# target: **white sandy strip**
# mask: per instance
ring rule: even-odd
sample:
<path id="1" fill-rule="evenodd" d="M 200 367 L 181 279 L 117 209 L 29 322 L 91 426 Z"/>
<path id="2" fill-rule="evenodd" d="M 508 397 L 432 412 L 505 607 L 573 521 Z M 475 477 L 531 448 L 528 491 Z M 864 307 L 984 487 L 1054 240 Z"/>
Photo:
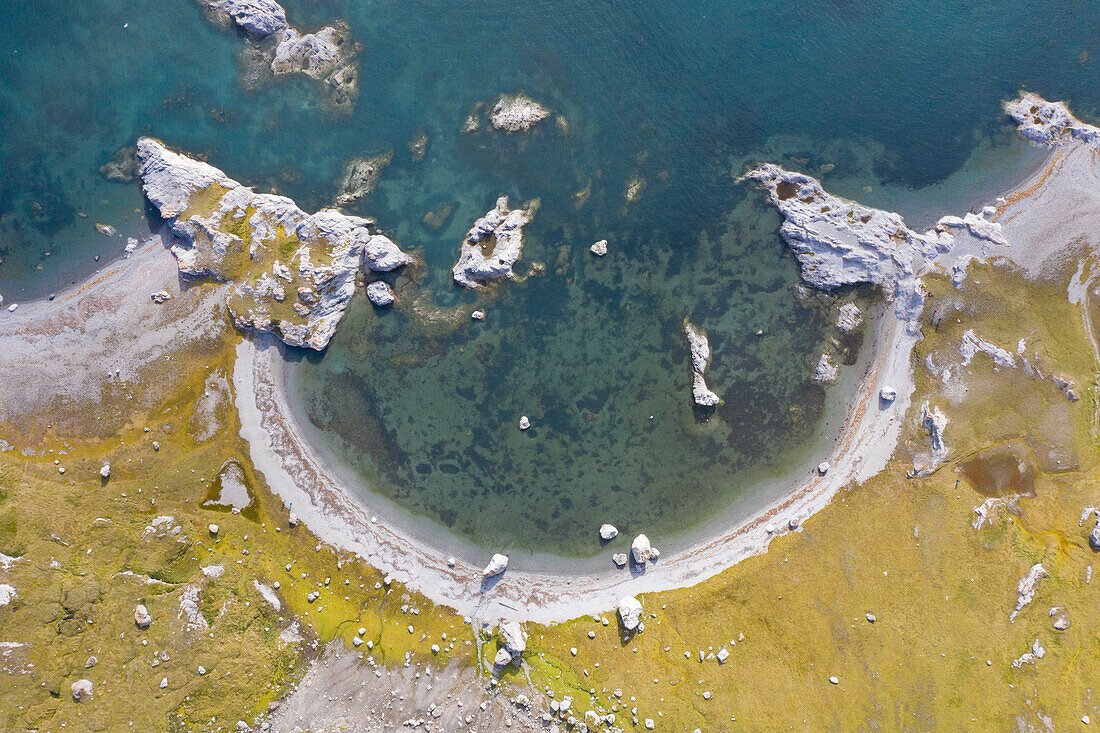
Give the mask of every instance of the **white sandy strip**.
<path id="1" fill-rule="evenodd" d="M 273 491 L 293 506 L 296 515 L 328 543 L 356 552 L 377 567 L 433 600 L 468 616 L 554 622 L 613 609 L 620 597 L 695 585 L 747 557 L 765 551 L 770 537 L 788 530 L 789 520 L 803 521 L 823 507 L 838 490 L 854 481 L 861 482 L 883 469 L 895 446 L 913 389 L 910 373 L 910 353 L 915 340 L 894 317 L 886 317 L 877 324 L 877 351 L 830 460 L 834 467 L 824 476 L 812 475 L 766 509 L 712 538 L 680 552 L 663 554 L 660 561 L 635 578 L 629 569 L 595 575 L 577 575 L 508 571 L 494 587 L 482 590 L 481 567 L 459 558 L 455 568 L 448 567 L 445 554 L 416 540 L 392 522 L 370 522 L 372 516 L 381 514 L 347 491 L 299 429 L 283 388 L 283 357 L 272 342 L 245 340 L 238 347 L 233 379 L 242 427 L 241 435 L 248 441 L 254 466 L 263 473 Z M 893 406 L 880 406 L 878 392 L 887 383 L 899 392 Z"/>

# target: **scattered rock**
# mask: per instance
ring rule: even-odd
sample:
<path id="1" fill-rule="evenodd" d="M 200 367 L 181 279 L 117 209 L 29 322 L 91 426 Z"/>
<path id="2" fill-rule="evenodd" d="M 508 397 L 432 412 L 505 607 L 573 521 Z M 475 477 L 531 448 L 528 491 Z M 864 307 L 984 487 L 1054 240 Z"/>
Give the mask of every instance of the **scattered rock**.
<path id="1" fill-rule="evenodd" d="M 536 125 L 552 113 L 549 109 L 524 94 L 502 95 L 494 105 L 489 115 L 490 124 L 496 129 L 511 132 L 527 131 Z"/>
<path id="2" fill-rule="evenodd" d="M 838 685 L 839 681 L 838 677 L 834 676 L 830 676 L 829 678 L 829 682 L 834 685 Z"/>
<path id="3" fill-rule="evenodd" d="M 607 541 L 615 538 L 618 534 L 617 528 L 613 525 L 605 523 L 599 528 L 599 534 L 602 540 Z"/>
<path id="4" fill-rule="evenodd" d="M 152 301 L 156 304 L 162 304 L 171 298 L 170 293 L 166 290 L 160 290 L 150 294 Z"/>
<path id="5" fill-rule="evenodd" d="M 608 240 L 601 240 L 591 245 L 590 250 L 593 254 L 599 257 L 602 257 L 606 255 L 608 251 Z"/>
<path id="6" fill-rule="evenodd" d="M 1091 549 L 1095 551 L 1100 551 L 1100 522 L 1091 531 L 1088 539 Z"/>
<path id="7" fill-rule="evenodd" d="M 506 570 L 508 563 L 508 556 L 501 554 L 494 554 L 488 564 L 483 571 L 483 578 L 488 579 L 500 575 Z"/>
<path id="8" fill-rule="evenodd" d="M 628 561 L 628 556 L 624 553 L 615 553 L 612 557 L 613 562 L 616 566 L 620 567 L 625 567 Z"/>
<path id="9" fill-rule="evenodd" d="M 868 622 L 874 624 L 877 620 L 874 614 L 870 613 L 866 613 L 866 618 Z"/>
<path id="10" fill-rule="evenodd" d="M 93 655 L 88 657 L 86 661 L 84 666 L 86 669 L 94 667 L 98 662 L 98 660 L 96 656 Z"/>
<path id="11" fill-rule="evenodd" d="M 523 246 L 523 228 L 531 219 L 537 207 L 537 201 L 528 203 L 525 208 L 509 210 L 507 196 L 499 196 L 495 207 L 477 220 L 468 232 L 462 244 L 459 260 L 452 269 L 455 282 L 468 288 L 479 288 L 487 281 L 503 279 L 514 279 L 513 266 L 520 256 Z"/>
<path id="12" fill-rule="evenodd" d="M 727 648 L 723 647 L 716 653 L 716 658 L 719 664 L 724 664 L 728 659 L 730 654 Z"/>
<path id="13" fill-rule="evenodd" d="M 146 607 L 139 603 L 135 608 L 134 613 L 134 620 L 138 627 L 143 628 L 147 628 L 152 623 L 152 619 Z"/>
<path id="14" fill-rule="evenodd" d="M 938 407 L 932 407 L 926 400 L 921 407 L 921 425 L 928 433 L 931 439 L 931 445 L 934 455 L 941 460 L 946 458 L 948 451 L 944 439 L 944 432 L 948 419 Z"/>
<path id="15" fill-rule="evenodd" d="M 92 699 L 93 695 L 93 683 L 87 679 L 81 679 L 71 684 L 71 692 L 74 699 L 79 702 L 84 699 Z"/>
<path id="16" fill-rule="evenodd" d="M 633 631 L 638 630 L 641 623 L 643 608 L 641 603 L 636 597 L 630 596 L 625 596 L 619 600 L 617 609 L 623 627 L 628 631 Z"/>
<path id="17" fill-rule="evenodd" d="M 649 561 L 652 555 L 652 547 L 648 538 L 645 534 L 640 534 L 632 541 L 631 551 L 635 563 L 642 565 Z"/>
<path id="18" fill-rule="evenodd" d="M 208 525 L 208 530 L 211 536 L 217 536 L 220 528 L 218 524 L 212 523 Z"/>
<path id="19" fill-rule="evenodd" d="M 291 512 L 288 519 L 288 524 L 290 527 L 294 527 L 298 524 L 298 519 L 295 513 Z"/>
<path id="20" fill-rule="evenodd" d="M 503 667 L 511 663 L 513 659 L 512 654 L 503 646 L 498 649 L 494 658 L 494 665 L 498 667 Z"/>
<path id="21" fill-rule="evenodd" d="M 395 294 L 391 286 L 387 283 L 383 281 L 376 281 L 369 284 L 366 289 L 368 299 L 376 306 L 383 307 L 392 304 L 395 300 Z"/>
<path id="22" fill-rule="evenodd" d="M 1054 629 L 1061 631 L 1068 629 L 1070 624 L 1064 608 L 1060 607 L 1052 607 L 1049 612 L 1049 616 L 1054 619 L 1053 624 Z"/>
<path id="23" fill-rule="evenodd" d="M 105 461 L 101 467 L 99 471 L 99 475 L 104 479 L 108 479 L 111 474 L 111 467 L 109 462 Z"/>

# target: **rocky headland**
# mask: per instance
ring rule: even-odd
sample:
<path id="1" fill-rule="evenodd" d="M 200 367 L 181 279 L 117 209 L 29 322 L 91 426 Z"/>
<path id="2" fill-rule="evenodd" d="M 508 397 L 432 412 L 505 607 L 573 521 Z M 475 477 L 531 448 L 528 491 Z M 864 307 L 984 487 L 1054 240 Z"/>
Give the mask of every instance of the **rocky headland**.
<path id="1" fill-rule="evenodd" d="M 289 345 L 321 350 L 327 346 L 355 290 L 357 273 L 389 272 L 414 261 L 387 237 L 372 231 L 372 221 L 327 208 L 308 216 L 289 198 L 272 194 L 259 194 L 233 180 L 213 166 L 174 152 L 155 139 L 141 138 L 137 147 L 144 193 L 166 221 L 175 239 L 171 247 L 183 279 L 208 279 L 233 283 L 226 302 L 235 325 L 242 330 L 274 333 Z"/>

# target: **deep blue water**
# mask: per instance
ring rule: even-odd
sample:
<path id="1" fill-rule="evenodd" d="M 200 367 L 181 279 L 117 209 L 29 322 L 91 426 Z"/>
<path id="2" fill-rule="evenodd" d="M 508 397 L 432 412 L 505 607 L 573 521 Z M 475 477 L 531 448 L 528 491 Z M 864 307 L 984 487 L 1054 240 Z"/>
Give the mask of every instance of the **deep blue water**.
<path id="1" fill-rule="evenodd" d="M 912 2 L 726 3 L 679 0 L 620 2 L 285 2 L 291 22 L 306 30 L 343 18 L 361 44 L 361 97 L 350 116 L 332 113 L 311 82 L 283 78 L 256 92 L 237 83 L 242 38 L 209 25 L 189 0 L 96 3 L 9 2 L 0 28 L 0 291 L 9 302 L 41 295 L 86 275 L 122 250 L 125 234 L 147 231 L 139 185 L 105 182 L 97 168 L 143 133 L 204 157 L 241 181 L 292 196 L 307 210 L 331 203 L 339 170 L 349 157 L 391 149 L 396 153 L 375 194 L 350 210 L 370 216 L 427 264 L 403 293 L 443 308 L 475 299 L 451 287 L 450 272 L 463 231 L 501 194 L 542 201 L 522 262 L 545 262 L 547 275 L 502 288 L 486 323 L 449 332 L 425 330 L 407 310 L 380 314 L 357 302 L 327 355 L 300 367 L 304 405 L 378 490 L 480 542 L 585 554 L 595 550 L 594 529 L 604 519 L 659 537 L 675 535 L 750 489 L 750 478 L 790 463 L 817 426 L 825 394 L 807 381 L 808 368 L 831 333 L 827 300 L 795 298 L 797 270 L 776 234 L 778 221 L 757 196 L 731 182 L 748 161 L 767 158 L 820 175 L 827 186 L 870 203 L 906 205 L 900 192 L 942 182 L 982 149 L 972 181 L 989 181 L 1018 150 L 999 105 L 1023 86 L 1070 103 L 1084 117 L 1100 114 L 1100 36 L 1093 2 Z M 458 134 L 470 105 L 523 89 L 568 119 L 567 133 L 549 122 L 530 135 Z M 709 382 L 727 401 L 709 421 L 690 410 L 680 323 L 686 314 L 710 332 L 714 356 Z M 414 163 L 405 146 L 422 129 L 430 138 L 426 160 Z M 424 214 L 446 204 L 454 211 L 439 231 L 421 224 Z M 622 193 L 634 175 L 646 181 L 639 200 L 627 204 Z M 586 246 L 605 237 L 613 254 L 594 262 Z M 117 226 L 121 235 L 110 239 L 93 231 L 96 220 Z M 513 421 L 530 413 L 537 427 L 521 436 Z"/>

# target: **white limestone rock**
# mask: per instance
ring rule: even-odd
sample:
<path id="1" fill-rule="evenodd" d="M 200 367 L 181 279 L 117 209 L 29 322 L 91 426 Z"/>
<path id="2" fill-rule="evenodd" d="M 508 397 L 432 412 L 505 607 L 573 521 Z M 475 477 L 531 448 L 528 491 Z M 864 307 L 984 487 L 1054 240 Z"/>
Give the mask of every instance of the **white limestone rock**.
<path id="1" fill-rule="evenodd" d="M 634 562 L 639 565 L 643 565 L 651 559 L 652 553 L 652 547 L 648 538 L 645 534 L 639 534 L 633 541 L 631 547 L 631 552 Z"/>
<path id="2" fill-rule="evenodd" d="M 503 646 L 498 649 L 494 658 L 494 665 L 498 667 L 503 667 L 509 664 L 513 661 L 513 655 Z"/>
<path id="3" fill-rule="evenodd" d="M 1041 563 L 1036 563 L 1030 569 L 1027 575 L 1020 580 L 1017 585 L 1017 601 L 1014 609 L 1010 614 L 1009 621 L 1013 622 L 1021 610 L 1026 606 L 1032 602 L 1038 583 L 1040 579 L 1049 575 L 1048 571 L 1044 567 Z"/>
<path id="4" fill-rule="evenodd" d="M 882 387 L 879 394 L 880 400 L 884 403 L 892 403 L 896 400 L 897 394 L 896 390 L 892 387 L 887 385 Z"/>
<path id="5" fill-rule="evenodd" d="M 837 326 L 841 331 L 850 332 L 859 327 L 863 320 L 863 314 L 859 306 L 854 303 L 849 302 L 841 306 L 837 320 Z"/>
<path id="6" fill-rule="evenodd" d="M 337 23 L 332 26 L 326 26 L 313 33 L 304 34 L 292 27 L 285 28 L 278 36 L 271 63 L 271 70 L 277 75 L 300 73 L 326 83 L 332 100 L 337 107 L 349 109 L 353 107 L 358 95 L 358 66 L 356 61 L 359 45 L 351 40 L 348 28 L 343 23 Z"/>
<path id="7" fill-rule="evenodd" d="M 395 295 L 391 286 L 387 283 L 383 281 L 376 281 L 369 284 L 366 289 L 368 299 L 375 305 L 380 307 L 387 306 L 395 302 Z"/>
<path id="8" fill-rule="evenodd" d="M 255 38 L 264 38 L 288 26 L 285 10 L 274 0 L 198 0 L 212 20 L 222 25 L 233 23 Z"/>
<path id="9" fill-rule="evenodd" d="M 501 624 L 499 628 L 499 633 L 500 639 L 504 646 L 514 658 L 522 655 L 526 648 L 527 638 L 527 633 L 519 622 L 514 621 L 510 621 Z"/>
<path id="10" fill-rule="evenodd" d="M 104 479 L 108 479 L 111 474 L 111 467 L 109 462 L 105 461 L 101 467 L 99 471 L 99 475 Z"/>
<path id="11" fill-rule="evenodd" d="M 598 257 L 602 257 L 606 255 L 608 251 L 608 240 L 600 240 L 595 243 L 589 248 L 592 253 Z"/>
<path id="12" fill-rule="evenodd" d="M 524 94 L 502 95 L 494 105 L 489 115 L 490 124 L 496 129 L 508 132 L 517 132 L 529 130 L 551 114 L 551 110 Z"/>
<path id="13" fill-rule="evenodd" d="M 625 567 L 628 561 L 628 556 L 624 553 L 616 553 L 612 555 L 613 563 L 619 568 Z"/>
<path id="14" fill-rule="evenodd" d="M 166 290 L 162 290 L 151 293 L 150 296 L 151 300 L 156 304 L 162 304 L 171 299 L 171 294 Z"/>
<path id="15" fill-rule="evenodd" d="M 13 585 L 6 584 L 0 584 L 0 607 L 6 606 L 12 603 L 19 595 Z"/>
<path id="16" fill-rule="evenodd" d="M 521 431 L 525 431 L 531 427 L 531 423 L 529 418 L 525 415 L 519 419 L 518 426 Z"/>
<path id="17" fill-rule="evenodd" d="M 618 534 L 617 528 L 613 525 L 606 523 L 599 528 L 599 534 L 602 540 L 607 541 L 615 538 Z"/>
<path id="18" fill-rule="evenodd" d="M 453 279 L 459 284 L 468 288 L 478 288 L 488 281 L 515 278 L 513 267 L 520 257 L 523 246 L 523 228 L 531 219 L 537 204 L 528 204 L 526 208 L 510 210 L 507 196 L 500 196 L 494 208 L 477 220 L 468 232 L 462 244 L 459 259 L 453 268 Z"/>
<path id="19" fill-rule="evenodd" d="M 987 354 L 995 364 L 1002 367 L 1013 368 L 1017 365 L 1015 357 L 1008 351 L 978 337 L 973 329 L 968 329 L 964 334 L 958 350 L 963 357 L 963 364 L 968 365 L 979 352 Z"/>
<path id="20" fill-rule="evenodd" d="M 1018 131 L 1024 138 L 1041 145 L 1056 147 L 1075 141 L 1082 142 L 1091 147 L 1100 147 L 1100 128 L 1086 124 L 1074 117 L 1063 102 L 1050 102 L 1033 93 L 1023 91 L 1020 96 L 1005 105 L 1005 112 L 1018 123 Z"/>
<path id="21" fill-rule="evenodd" d="M 71 693 L 74 700 L 78 702 L 85 699 L 93 699 L 93 682 L 87 679 L 81 679 L 71 684 Z"/>
<path id="22" fill-rule="evenodd" d="M 134 620 L 138 627 L 143 628 L 147 628 L 152 622 L 152 618 L 147 609 L 143 604 L 139 604 L 135 606 L 134 615 Z"/>
<path id="23" fill-rule="evenodd" d="M 501 554 L 494 554 L 488 564 L 484 569 L 482 574 L 484 579 L 488 579 L 500 575 L 506 570 L 508 563 L 508 556 Z"/>
<path id="24" fill-rule="evenodd" d="M 625 629 L 629 631 L 633 631 L 637 630 L 641 622 L 643 610 L 642 604 L 636 597 L 630 596 L 625 596 L 618 601 L 618 613 L 622 624 Z"/>
<path id="25" fill-rule="evenodd" d="M 152 138 L 141 138 L 136 145 L 145 195 L 167 221 L 176 242 L 170 247 L 184 278 L 210 278 L 221 281 L 237 280 L 227 296 L 227 305 L 236 326 L 242 330 L 272 332 L 289 345 L 323 350 L 333 335 L 354 292 L 357 271 L 388 271 L 414 261 L 387 238 L 370 232 L 370 221 L 328 208 L 308 216 L 288 198 L 272 194 L 257 194 L 208 164 L 179 155 Z M 279 259 L 278 243 L 293 235 L 299 243 L 285 263 Z M 227 230 L 246 218 L 250 235 L 248 244 Z M 308 296 L 288 309 L 284 303 L 289 289 Z M 248 271 L 240 272 L 242 254 Z"/>
<path id="26" fill-rule="evenodd" d="M 694 402 L 700 406 L 713 407 L 720 402 L 719 396 L 709 389 L 705 381 L 704 374 L 710 360 L 710 350 L 708 338 L 704 332 L 685 318 L 683 325 L 683 330 L 689 346 L 692 371 L 692 393 Z"/>
<path id="27" fill-rule="evenodd" d="M 814 372 L 812 377 L 813 381 L 824 384 L 836 382 L 839 376 L 839 368 L 834 362 L 830 354 L 826 353 L 822 353 L 815 367 Z"/>
<path id="28" fill-rule="evenodd" d="M 927 400 L 921 407 L 921 425 L 927 432 L 931 440 L 931 445 L 933 453 L 937 459 L 942 460 L 947 457 L 948 449 L 944 440 L 944 433 L 948 420 L 946 416 L 938 407 L 932 407 Z"/>

